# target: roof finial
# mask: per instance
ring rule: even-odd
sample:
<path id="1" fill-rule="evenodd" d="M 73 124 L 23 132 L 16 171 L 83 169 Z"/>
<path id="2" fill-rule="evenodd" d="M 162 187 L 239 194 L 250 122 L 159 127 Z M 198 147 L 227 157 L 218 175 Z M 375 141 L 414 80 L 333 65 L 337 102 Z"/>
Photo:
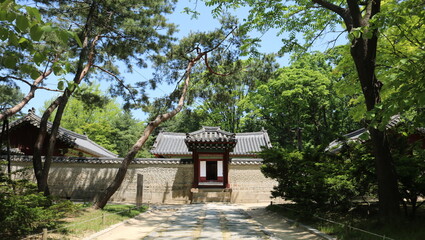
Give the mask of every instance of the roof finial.
<path id="1" fill-rule="evenodd" d="M 27 111 L 29 112 L 27 113 L 31 114 L 35 114 L 35 108 L 33 107 Z"/>

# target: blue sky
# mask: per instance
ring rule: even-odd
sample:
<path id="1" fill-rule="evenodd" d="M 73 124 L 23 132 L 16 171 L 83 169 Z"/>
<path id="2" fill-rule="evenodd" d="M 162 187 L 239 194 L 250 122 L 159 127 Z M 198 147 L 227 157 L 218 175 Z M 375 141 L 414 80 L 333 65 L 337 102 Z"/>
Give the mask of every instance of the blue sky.
<path id="1" fill-rule="evenodd" d="M 213 18 L 211 14 L 211 8 L 206 7 L 203 2 L 197 0 L 196 10 L 201 13 L 197 19 L 193 19 L 185 13 L 183 13 L 184 7 L 195 8 L 195 1 L 180 1 L 174 13 L 168 17 L 170 21 L 178 25 L 179 32 L 175 35 L 180 38 L 191 32 L 212 30 L 219 27 L 218 20 Z M 261 37 L 262 41 L 260 51 L 266 53 L 274 53 L 278 51 L 282 45 L 281 42 L 280 37 L 276 36 L 277 30 L 272 29 L 263 35 L 257 32 L 250 33 L 252 37 Z M 57 93 L 44 90 L 37 90 L 33 99 L 24 107 L 23 112 L 27 112 L 30 108 L 34 107 L 40 115 L 39 110 L 44 106 L 44 102 L 58 95 Z M 153 70 L 149 68 L 145 69 L 136 68 L 133 73 L 125 73 L 125 80 L 131 83 L 137 81 L 150 79 L 152 74 Z M 148 95 L 152 98 L 164 96 L 173 90 L 176 86 L 160 85 L 154 90 L 148 91 Z M 51 88 L 55 88 L 57 84 L 57 78 L 51 77 L 46 81 L 46 87 Z M 140 120 L 145 120 L 146 114 L 141 111 L 143 110 L 134 110 L 133 113 L 134 117 Z M 232 13 L 242 20 L 247 14 L 247 9 L 238 9 L 237 12 Z M 319 50 L 324 50 L 328 47 L 323 40 L 321 44 L 320 41 L 316 48 Z M 288 64 L 288 56 L 277 61 L 283 66 Z M 28 90 L 28 86 L 20 86 L 25 94 Z M 107 89 L 104 82 L 102 83 L 102 88 Z"/>

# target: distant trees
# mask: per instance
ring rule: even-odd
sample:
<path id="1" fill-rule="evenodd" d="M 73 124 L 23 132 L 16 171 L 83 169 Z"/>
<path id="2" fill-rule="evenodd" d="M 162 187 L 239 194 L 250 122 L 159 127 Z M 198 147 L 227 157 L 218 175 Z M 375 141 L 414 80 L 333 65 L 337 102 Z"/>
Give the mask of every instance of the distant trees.
<path id="1" fill-rule="evenodd" d="M 123 157 L 133 143 L 137 140 L 137 135 L 144 129 L 143 122 L 138 121 L 133 118 L 131 112 L 125 110 L 119 105 L 115 99 L 111 99 L 99 90 L 99 85 L 92 85 L 82 84 L 70 99 L 65 109 L 62 119 L 61 126 L 67 129 L 78 133 L 87 135 L 92 140 L 109 150 Z M 44 107 L 48 107 L 49 100 Z M 54 115 L 50 119 L 54 119 Z"/>

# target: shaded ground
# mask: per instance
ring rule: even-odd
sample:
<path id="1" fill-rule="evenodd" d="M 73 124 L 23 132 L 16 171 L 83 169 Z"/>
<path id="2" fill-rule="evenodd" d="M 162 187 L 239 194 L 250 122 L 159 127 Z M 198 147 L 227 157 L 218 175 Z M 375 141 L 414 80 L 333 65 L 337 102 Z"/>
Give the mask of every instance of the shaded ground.
<path id="1" fill-rule="evenodd" d="M 258 207 L 256 206 L 250 206 L 244 208 L 247 213 L 255 220 L 263 226 L 266 230 L 271 232 L 277 239 L 298 240 L 313 240 L 324 239 L 320 237 L 307 231 L 303 228 L 298 227 L 293 224 L 288 222 L 284 219 L 277 213 L 265 210 L 265 206 Z"/>
<path id="2" fill-rule="evenodd" d="M 262 207 L 251 205 L 217 204 L 212 203 L 208 204 L 198 204 L 174 206 L 160 206 L 152 210 L 113 228 L 100 232 L 85 239 L 119 240 L 142 239 L 252 239 L 281 239 L 294 240 L 296 239 L 317 240 L 321 238 L 304 230 L 291 225 L 275 214 L 266 210 Z"/>

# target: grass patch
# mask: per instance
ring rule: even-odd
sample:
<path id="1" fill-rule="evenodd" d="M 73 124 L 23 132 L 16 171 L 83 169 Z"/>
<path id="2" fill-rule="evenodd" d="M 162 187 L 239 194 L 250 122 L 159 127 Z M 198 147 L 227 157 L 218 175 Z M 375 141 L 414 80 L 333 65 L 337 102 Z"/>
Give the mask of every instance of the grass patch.
<path id="1" fill-rule="evenodd" d="M 104 229 L 110 226 L 130 218 L 134 217 L 147 210 L 146 205 L 138 208 L 133 205 L 107 205 L 104 209 L 94 210 L 89 206 L 80 204 L 80 209 L 66 217 L 60 220 L 57 226 L 57 230 L 50 233 L 49 231 L 49 239 L 78 239 L 84 236 L 86 236 Z"/>
<path id="2" fill-rule="evenodd" d="M 336 237 L 341 240 L 374 240 L 383 238 L 365 233 L 348 227 L 349 226 L 357 228 L 383 236 L 394 239 L 401 240 L 419 240 L 424 239 L 425 233 L 425 211 L 420 211 L 414 219 L 399 219 L 395 220 L 391 223 L 383 224 L 378 219 L 376 208 L 361 206 L 348 212 L 340 212 L 333 210 L 306 209 L 296 204 L 284 204 L 282 205 L 270 205 L 267 209 L 280 214 L 285 217 L 304 224 L 314 227 L 320 231 Z M 314 216 L 318 216 L 341 224 L 331 223 L 320 219 Z"/>

